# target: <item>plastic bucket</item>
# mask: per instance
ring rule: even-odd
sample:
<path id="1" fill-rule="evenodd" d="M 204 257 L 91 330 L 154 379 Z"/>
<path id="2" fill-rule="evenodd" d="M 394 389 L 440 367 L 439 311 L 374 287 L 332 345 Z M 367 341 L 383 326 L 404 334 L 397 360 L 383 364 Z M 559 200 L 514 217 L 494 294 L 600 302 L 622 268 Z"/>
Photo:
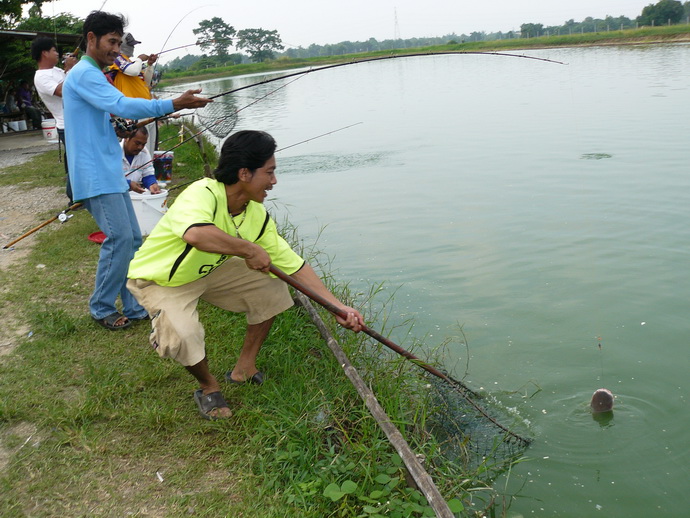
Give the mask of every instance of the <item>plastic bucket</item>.
<path id="1" fill-rule="evenodd" d="M 151 194 L 147 191 L 141 194 L 133 191 L 129 192 L 140 229 L 143 236 L 149 235 L 157 223 L 167 210 L 167 202 L 168 190 L 161 190 L 161 194 Z"/>
<path id="2" fill-rule="evenodd" d="M 153 154 L 153 163 L 156 180 L 158 181 L 171 182 L 173 164 L 174 152 L 170 151 L 167 152 L 155 150 Z"/>
<path id="3" fill-rule="evenodd" d="M 54 143 L 58 141 L 58 135 L 56 125 L 56 121 L 53 119 L 47 119 L 43 120 L 41 124 L 44 138 L 49 142 Z"/>

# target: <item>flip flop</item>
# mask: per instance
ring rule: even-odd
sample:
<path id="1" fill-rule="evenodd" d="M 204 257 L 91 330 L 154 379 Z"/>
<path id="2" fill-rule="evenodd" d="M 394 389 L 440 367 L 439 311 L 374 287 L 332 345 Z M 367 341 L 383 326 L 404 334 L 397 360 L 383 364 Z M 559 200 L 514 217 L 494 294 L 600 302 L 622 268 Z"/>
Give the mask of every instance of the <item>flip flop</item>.
<path id="1" fill-rule="evenodd" d="M 132 321 L 120 313 L 119 312 L 115 312 L 101 319 L 98 319 L 92 316 L 93 320 L 100 325 L 105 328 L 112 331 L 129 328 L 132 324 Z M 120 325 L 116 325 L 117 322 L 122 319 L 125 319 L 125 323 Z"/>
<path id="2" fill-rule="evenodd" d="M 224 377 L 227 382 L 238 385 L 251 384 L 261 385 L 264 381 L 263 377 L 264 377 L 263 373 L 259 371 L 249 378 L 243 381 L 237 381 L 232 378 L 232 371 L 227 371 Z"/>
<path id="3" fill-rule="evenodd" d="M 229 408 L 221 393 L 219 391 L 204 395 L 202 389 L 199 389 L 194 392 L 194 399 L 197 405 L 200 414 L 204 419 L 211 420 L 218 420 L 220 417 L 209 415 L 213 410 L 223 408 Z M 222 418 L 223 419 L 230 417 L 230 415 Z"/>

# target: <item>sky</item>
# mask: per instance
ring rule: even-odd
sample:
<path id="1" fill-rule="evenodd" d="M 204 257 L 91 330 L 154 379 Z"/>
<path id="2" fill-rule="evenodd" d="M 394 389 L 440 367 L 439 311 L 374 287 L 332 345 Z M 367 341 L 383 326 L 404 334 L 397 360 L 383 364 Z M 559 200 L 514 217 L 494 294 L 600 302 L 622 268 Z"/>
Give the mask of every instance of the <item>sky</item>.
<path id="1" fill-rule="evenodd" d="M 249 28 L 277 30 L 286 48 L 351 41 L 363 41 L 372 37 L 378 40 L 392 39 L 397 36 L 405 38 L 467 34 L 476 31 L 492 32 L 518 30 L 522 23 L 540 23 L 544 25 L 559 25 L 570 19 L 580 21 L 589 16 L 602 19 L 609 15 L 616 17 L 622 15 L 635 19 L 646 5 L 657 2 L 649 0 L 392 0 L 260 0 L 192 2 L 187 0 L 99 0 L 57 0 L 43 5 L 44 16 L 67 12 L 84 19 L 91 10 L 102 9 L 106 11 L 124 14 L 130 22 L 127 29 L 142 43 L 135 48 L 137 52 L 146 54 L 193 43 L 198 40 L 192 31 L 203 20 L 218 16 L 237 30 Z M 196 46 L 186 50 L 172 51 L 161 56 L 162 63 L 186 53 L 201 54 Z"/>

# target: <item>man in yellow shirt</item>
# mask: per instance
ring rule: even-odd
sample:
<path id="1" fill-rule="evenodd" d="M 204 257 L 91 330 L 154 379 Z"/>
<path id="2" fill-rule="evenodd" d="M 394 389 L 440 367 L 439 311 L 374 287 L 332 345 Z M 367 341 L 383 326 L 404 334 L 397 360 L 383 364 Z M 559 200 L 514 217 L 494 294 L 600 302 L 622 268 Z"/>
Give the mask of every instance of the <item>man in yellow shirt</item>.
<path id="1" fill-rule="evenodd" d="M 200 387 L 194 395 L 200 414 L 207 419 L 227 418 L 232 414 L 220 391 L 220 384 L 210 372 L 205 352 L 204 333 L 196 308 L 200 299 L 227 310 L 246 313 L 247 330 L 241 352 L 234 368 L 224 375 L 228 383 L 263 383 L 263 375 L 256 366 L 256 358 L 276 316 L 293 305 L 286 284 L 268 274 L 269 266 L 273 264 L 348 314 L 345 319 L 336 317 L 340 325 L 358 332 L 363 324 L 362 315 L 356 310 L 343 304 L 327 289 L 311 267 L 297 254 L 277 232 L 276 226 L 262 204 L 276 182 L 275 141 L 269 134 L 258 131 L 241 131 L 228 138 L 223 145 L 214 179 L 207 178 L 197 181 L 181 193 L 130 262 L 128 289 L 147 310 L 152 319 L 151 343 L 160 356 L 176 359 L 198 380 Z"/>

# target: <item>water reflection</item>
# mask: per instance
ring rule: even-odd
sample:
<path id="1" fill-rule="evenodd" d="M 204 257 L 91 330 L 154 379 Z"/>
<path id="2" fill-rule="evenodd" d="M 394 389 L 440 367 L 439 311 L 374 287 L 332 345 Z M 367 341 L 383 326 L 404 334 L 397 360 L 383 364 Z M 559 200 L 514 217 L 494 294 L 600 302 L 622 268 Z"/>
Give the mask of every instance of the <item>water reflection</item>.
<path id="1" fill-rule="evenodd" d="M 613 425 L 613 411 L 607 411 L 609 412 L 592 413 L 592 419 L 599 424 L 600 428 L 607 428 Z"/>

